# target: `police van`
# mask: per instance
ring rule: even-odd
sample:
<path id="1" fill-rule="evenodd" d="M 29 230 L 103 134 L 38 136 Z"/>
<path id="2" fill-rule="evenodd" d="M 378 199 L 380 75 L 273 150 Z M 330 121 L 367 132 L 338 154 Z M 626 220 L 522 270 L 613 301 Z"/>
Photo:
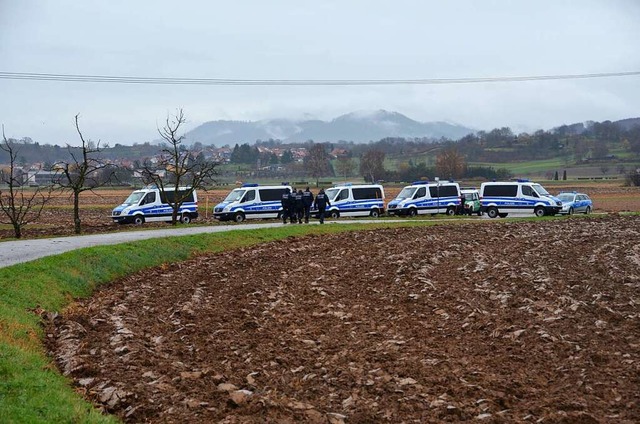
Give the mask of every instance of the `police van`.
<path id="1" fill-rule="evenodd" d="M 270 185 L 248 184 L 243 184 L 242 186 L 231 191 L 222 202 L 214 206 L 214 218 L 221 221 L 232 220 L 239 222 L 252 218 L 281 218 L 282 210 L 281 202 L 282 196 L 287 190 L 292 191 L 291 186 L 287 184 L 268 186 Z"/>
<path id="2" fill-rule="evenodd" d="M 154 185 L 149 185 L 141 189 L 133 191 L 122 204 L 113 209 L 112 214 L 113 222 L 122 224 L 129 223 L 140 225 L 146 222 L 171 222 L 173 210 L 172 205 L 176 198 L 176 193 L 175 188 L 165 188 L 164 192 Z M 198 217 L 197 198 L 197 192 L 190 187 L 178 187 L 178 199 L 187 195 L 178 212 L 178 219 L 183 223 L 189 223 Z"/>
<path id="3" fill-rule="evenodd" d="M 344 183 L 325 190 L 326 195 L 329 200 L 330 204 L 327 208 L 325 213 L 327 217 L 337 218 L 341 216 L 350 216 L 354 217 L 361 216 L 365 216 L 378 217 L 384 214 L 385 209 L 384 198 L 384 190 L 381 184 L 369 184 L 355 185 L 351 183 Z"/>
<path id="4" fill-rule="evenodd" d="M 424 181 L 417 181 L 403 188 L 396 198 L 389 202 L 388 207 L 388 214 L 402 216 L 415 216 L 421 214 L 441 214 L 454 215 L 460 203 L 460 188 L 458 183 L 450 181 L 445 182 L 439 181 L 434 182 Z"/>
<path id="5" fill-rule="evenodd" d="M 560 212 L 562 208 L 562 204 L 561 200 L 553 196 L 545 189 L 540 184 L 532 182 L 526 179 L 520 179 L 510 182 L 486 182 L 481 184 L 480 192 L 481 210 L 486 213 L 490 218 L 505 217 L 511 212 L 532 213 L 539 217 L 550 215 L 552 216 Z"/>

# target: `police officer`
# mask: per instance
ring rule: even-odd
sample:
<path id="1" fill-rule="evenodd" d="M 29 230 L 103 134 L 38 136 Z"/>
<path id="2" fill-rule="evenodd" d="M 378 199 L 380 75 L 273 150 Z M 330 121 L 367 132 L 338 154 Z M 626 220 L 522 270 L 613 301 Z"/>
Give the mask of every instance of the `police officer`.
<path id="1" fill-rule="evenodd" d="M 306 187 L 305 191 L 303 193 L 304 213 L 305 223 L 309 223 L 309 220 L 311 207 L 313 203 L 314 197 L 312 193 L 309 188 L 310 187 Z"/>
<path id="2" fill-rule="evenodd" d="M 293 190 L 289 198 L 289 211 L 290 223 L 293 224 L 297 220 L 296 211 L 296 191 L 294 187 Z"/>
<path id="3" fill-rule="evenodd" d="M 299 224 L 301 224 L 304 213 L 304 207 L 303 192 L 301 189 L 296 193 L 295 198 L 295 211 L 298 221 Z"/>
<path id="4" fill-rule="evenodd" d="M 289 187 L 288 189 L 287 187 L 285 191 L 282 195 L 281 199 L 282 211 L 282 215 L 281 215 L 283 222 L 283 224 L 286 224 L 287 218 L 289 217 L 290 211 L 290 196 L 291 196 Z"/>
<path id="5" fill-rule="evenodd" d="M 321 189 L 317 195 L 314 202 L 318 210 L 318 216 L 320 220 L 320 224 L 323 224 L 324 222 L 325 211 L 327 206 L 331 206 L 328 198 L 323 189 Z"/>

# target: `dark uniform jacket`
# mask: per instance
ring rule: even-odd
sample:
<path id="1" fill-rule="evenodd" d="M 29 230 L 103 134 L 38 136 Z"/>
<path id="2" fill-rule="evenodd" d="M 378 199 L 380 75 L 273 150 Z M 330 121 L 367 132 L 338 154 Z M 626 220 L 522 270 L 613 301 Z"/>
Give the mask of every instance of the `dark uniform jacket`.
<path id="1" fill-rule="evenodd" d="M 319 192 L 315 199 L 315 203 L 317 207 L 317 208 L 321 210 L 327 208 L 325 207 L 330 206 L 330 203 L 328 198 L 324 192 Z"/>
<path id="2" fill-rule="evenodd" d="M 281 199 L 281 203 L 283 210 L 288 210 L 290 207 L 290 193 L 286 192 L 284 194 L 283 192 Z"/>
<path id="3" fill-rule="evenodd" d="M 305 190 L 303 193 L 303 200 L 305 207 L 309 207 L 312 205 L 314 197 L 311 191 Z"/>

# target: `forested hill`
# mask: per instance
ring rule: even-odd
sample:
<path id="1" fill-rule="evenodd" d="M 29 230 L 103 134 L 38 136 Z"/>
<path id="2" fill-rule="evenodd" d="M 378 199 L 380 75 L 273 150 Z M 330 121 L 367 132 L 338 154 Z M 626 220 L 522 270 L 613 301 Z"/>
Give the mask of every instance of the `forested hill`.
<path id="1" fill-rule="evenodd" d="M 228 144 L 251 142 L 258 140 L 278 139 L 284 142 L 304 142 L 310 140 L 325 142 L 351 141 L 359 143 L 379 140 L 386 137 L 423 138 L 440 139 L 440 138 L 457 139 L 475 131 L 470 128 L 461 125 L 444 122 L 418 122 L 396 112 L 379 110 L 371 112 L 354 112 L 340 116 L 330 121 L 277 119 L 251 122 L 231 121 L 218 120 L 205 123 L 185 134 L 188 140 L 204 144 L 222 146 Z"/>

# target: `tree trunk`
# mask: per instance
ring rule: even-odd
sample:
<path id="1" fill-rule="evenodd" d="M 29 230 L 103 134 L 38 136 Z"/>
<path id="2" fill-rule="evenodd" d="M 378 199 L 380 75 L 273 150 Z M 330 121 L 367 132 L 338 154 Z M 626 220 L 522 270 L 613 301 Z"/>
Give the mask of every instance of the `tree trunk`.
<path id="1" fill-rule="evenodd" d="M 74 192 L 74 230 L 75 234 L 80 234 L 81 232 L 81 222 L 79 214 L 79 192 Z"/>
<path id="2" fill-rule="evenodd" d="M 171 222 L 173 226 L 177 225 L 178 208 L 173 208 L 172 213 L 172 220 Z"/>
<path id="3" fill-rule="evenodd" d="M 14 221 L 13 226 L 15 238 L 20 239 L 22 234 L 21 231 L 21 226 L 19 223 L 15 222 Z"/>

